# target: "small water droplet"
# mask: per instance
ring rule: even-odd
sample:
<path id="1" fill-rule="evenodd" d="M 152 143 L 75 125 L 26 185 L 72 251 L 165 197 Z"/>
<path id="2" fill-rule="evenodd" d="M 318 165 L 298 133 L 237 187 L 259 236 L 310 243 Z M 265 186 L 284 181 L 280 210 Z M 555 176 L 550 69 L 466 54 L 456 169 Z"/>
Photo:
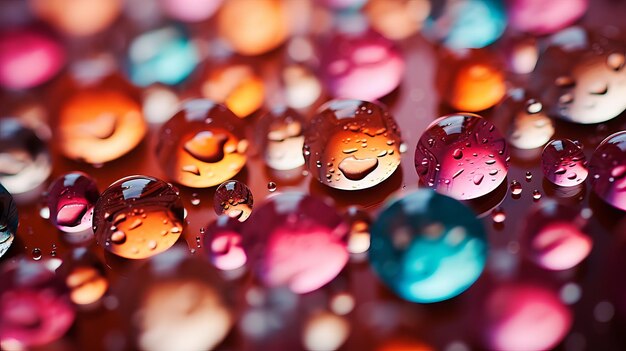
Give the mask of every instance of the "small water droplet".
<path id="1" fill-rule="evenodd" d="M 510 185 L 510 190 L 512 195 L 515 196 L 520 196 L 522 192 L 522 184 L 515 180 L 513 180 Z"/>
<path id="2" fill-rule="evenodd" d="M 529 171 L 527 171 L 525 175 L 525 178 L 527 182 L 530 182 L 532 179 L 532 173 Z"/>
<path id="3" fill-rule="evenodd" d="M 477 174 L 473 177 L 473 181 L 475 185 L 479 185 L 482 181 L 484 177 L 484 175 L 482 174 Z"/>
<path id="4" fill-rule="evenodd" d="M 157 246 L 157 242 L 154 240 L 150 240 L 147 245 L 150 250 L 155 250 Z"/>
<path id="5" fill-rule="evenodd" d="M 455 149 L 452 155 L 454 159 L 461 159 L 463 157 L 463 153 L 462 150 L 458 149 Z"/>
<path id="6" fill-rule="evenodd" d="M 198 194 L 196 193 L 192 193 L 191 197 L 191 201 L 190 201 L 193 206 L 198 206 L 200 203 L 201 202 Z"/>
<path id="7" fill-rule="evenodd" d="M 272 192 L 276 191 L 277 187 L 277 184 L 274 182 L 269 182 L 267 187 L 270 192 Z"/>
<path id="8" fill-rule="evenodd" d="M 111 234 L 111 241 L 116 244 L 123 244 L 126 240 L 126 234 L 122 231 L 117 231 Z"/>
<path id="9" fill-rule="evenodd" d="M 33 260 L 40 260 L 42 257 L 42 251 L 38 248 L 34 248 L 32 251 L 32 256 Z"/>
<path id="10" fill-rule="evenodd" d="M 492 210 L 492 218 L 495 223 L 502 223 L 505 221 L 506 217 L 505 211 L 500 207 L 496 207 L 496 208 Z"/>
<path id="11" fill-rule="evenodd" d="M 542 195 L 540 191 L 536 189 L 534 190 L 533 191 L 533 195 L 532 195 L 534 200 L 536 201 L 540 199 L 541 199 Z"/>

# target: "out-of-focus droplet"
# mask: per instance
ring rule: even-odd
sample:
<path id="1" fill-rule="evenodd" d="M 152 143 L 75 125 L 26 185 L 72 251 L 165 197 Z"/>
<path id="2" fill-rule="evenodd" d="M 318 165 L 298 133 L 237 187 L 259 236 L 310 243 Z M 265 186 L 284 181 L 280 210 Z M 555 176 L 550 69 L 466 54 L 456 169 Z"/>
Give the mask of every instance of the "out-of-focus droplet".
<path id="1" fill-rule="evenodd" d="M 134 273 L 120 288 L 120 309 L 128 319 L 133 321 L 132 335 L 138 348 L 143 350 L 166 351 L 185 349 L 192 350 L 213 350 L 227 335 L 235 321 L 228 297 L 232 294 L 214 269 L 206 264 L 204 260 L 190 256 L 186 247 L 176 247 L 162 254 L 152 257 L 147 264 Z"/>
<path id="2" fill-rule="evenodd" d="M 350 190 L 358 190 L 376 186 L 392 175 L 398 166 L 400 161 L 399 147 L 401 143 L 399 130 L 394 120 L 385 107 L 378 104 L 355 100 L 334 100 L 322 106 L 305 130 L 304 155 L 309 170 L 321 183 L 337 189 Z"/>
<path id="3" fill-rule="evenodd" d="M 486 195 L 497 188 L 506 177 L 509 166 L 509 151 L 505 140 L 490 122 L 475 114 L 457 114 L 442 117 L 432 122 L 420 138 L 415 151 L 415 167 L 421 181 L 439 192 L 461 200 L 471 199 Z M 460 160 L 454 157 L 457 150 L 461 150 L 464 157 Z"/>
<path id="4" fill-rule="evenodd" d="M 91 36 L 104 30 L 115 21 L 121 11 L 123 1 L 119 0 L 62 0 L 58 1 L 36 0 L 29 0 L 29 4 L 34 13 L 47 22 L 65 34 L 72 36 L 85 37 Z"/>
<path id="5" fill-rule="evenodd" d="M 190 202 L 193 206 L 197 206 L 200 205 L 201 201 L 199 194 L 195 193 L 192 193 Z"/>
<path id="6" fill-rule="evenodd" d="M 219 105 L 207 100 L 198 99 L 188 101 L 182 105 L 181 110 L 162 126 L 156 152 L 160 166 L 170 179 L 183 185 L 196 188 L 203 188 L 217 185 L 234 176 L 243 168 L 247 160 L 246 151 L 249 143 L 244 137 L 242 121 L 223 105 Z"/>
<path id="7" fill-rule="evenodd" d="M 588 172 L 586 166 L 586 159 L 581 147 L 574 142 L 568 139 L 562 139 L 558 140 L 554 140 L 545 147 L 542 154 L 542 170 L 545 178 L 556 185 L 566 187 L 580 185 L 587 177 Z"/>
<path id="8" fill-rule="evenodd" d="M 247 0 L 231 0 L 224 2 L 216 17 L 218 35 L 225 39 L 236 52 L 243 55 L 258 55 L 270 51 L 283 43 L 289 35 L 289 29 L 286 6 L 282 1 L 274 0 L 259 0 L 251 2 Z M 259 23 L 264 23 L 260 31 Z"/>
<path id="9" fill-rule="evenodd" d="M 537 201 L 541 199 L 542 195 L 540 191 L 536 189 L 534 190 L 533 190 L 532 194 L 533 200 Z"/>
<path id="10" fill-rule="evenodd" d="M 384 283 L 405 300 L 422 303 L 431 303 L 450 299 L 460 294 L 467 289 L 478 279 L 484 268 L 488 251 L 485 230 L 473 211 L 456 200 L 427 189 L 420 189 L 388 204 L 371 227 L 372 241 L 370 252 L 370 261 L 374 270 Z M 449 217 L 450 212 L 456 214 Z"/>
<path id="11" fill-rule="evenodd" d="M 531 181 L 533 176 L 531 172 L 529 171 L 528 170 L 525 174 L 525 179 L 528 183 L 529 182 Z"/>
<path id="12" fill-rule="evenodd" d="M 11 246 L 15 238 L 18 225 L 18 214 L 17 207 L 11 194 L 0 183 L 0 258 L 6 253 Z"/>
<path id="13" fill-rule="evenodd" d="M 86 231 L 92 231 L 92 225 L 93 209 L 99 197 L 99 193 L 95 181 L 87 174 L 80 172 L 72 172 L 63 175 L 55 180 L 50 186 L 47 193 L 47 204 L 50 214 L 50 221 L 60 230 L 67 233 L 76 233 Z"/>
<path id="14" fill-rule="evenodd" d="M 506 92 L 506 86 L 503 72 L 500 68 L 496 67 L 491 63 L 476 61 L 462 62 L 451 83 L 450 92 L 445 96 L 449 104 L 454 108 L 461 111 L 478 112 L 491 107 L 498 103 L 504 96 Z"/>
<path id="15" fill-rule="evenodd" d="M 347 248 L 350 254 L 357 255 L 366 253 L 370 247 L 370 231 L 371 219 L 368 213 L 356 207 L 349 207 L 345 215 L 346 220 L 350 226 L 350 230 L 347 243 Z"/>
<path id="16" fill-rule="evenodd" d="M 504 222 L 506 218 L 506 214 L 504 210 L 502 208 L 498 207 L 492 210 L 492 219 L 494 223 L 502 223 Z"/>
<path id="17" fill-rule="evenodd" d="M 333 296 L 329 302 L 329 306 L 332 312 L 338 315 L 346 315 L 353 311 L 356 303 L 354 298 L 351 294 L 343 292 L 345 293 L 339 293 Z"/>
<path id="18" fill-rule="evenodd" d="M 600 143 L 592 155 L 589 165 L 589 171 L 591 175 L 592 187 L 593 191 L 602 199 L 609 204 L 626 212 L 626 131 L 621 131 L 609 136 Z"/>
<path id="19" fill-rule="evenodd" d="M 559 299 L 555 293 L 543 287 L 520 283 L 503 285 L 493 290 L 486 299 L 484 303 L 483 317 L 485 321 L 483 325 L 483 335 L 484 347 L 496 350 L 540 350 L 551 349 L 559 343 L 569 331 L 573 321 L 572 313 Z M 524 335 L 533 335 L 532 339 L 524 336 Z"/>
<path id="20" fill-rule="evenodd" d="M 269 182 L 267 187 L 269 192 L 275 192 L 277 189 L 277 184 L 275 182 L 271 182 L 271 181 Z"/>
<path id="21" fill-rule="evenodd" d="M 305 293 L 318 289 L 336 277 L 348 261 L 348 254 L 345 241 L 349 231 L 348 226 L 334 208 L 312 196 L 296 193 L 282 193 L 270 198 L 255 210 L 249 220 L 244 223 L 242 235 L 244 247 L 249 256 L 250 266 L 261 280 L 268 286 L 287 286 L 296 293 Z"/>
<path id="22" fill-rule="evenodd" d="M 507 12 L 510 26 L 516 30 L 523 32 L 527 32 L 536 35 L 544 35 L 553 33 L 572 24 L 585 14 L 589 5 L 589 0 L 559 0 L 546 2 L 541 0 L 513 0 L 508 2 Z"/>
<path id="23" fill-rule="evenodd" d="M 522 185 L 517 180 L 513 180 L 510 185 L 510 190 L 513 197 L 518 197 L 521 195 L 522 191 Z"/>
<path id="24" fill-rule="evenodd" d="M 592 239 L 586 234 L 582 232 L 582 228 L 587 221 L 577 209 L 548 200 L 528 214 L 522 242 L 525 254 L 534 262 L 545 269 L 554 270 L 565 270 L 576 266 L 588 256 L 593 244 Z"/>
<path id="25" fill-rule="evenodd" d="M 539 57 L 539 49 L 537 41 L 535 38 L 523 38 L 525 39 L 518 40 L 511 44 L 508 54 L 509 58 L 508 60 L 510 69 L 517 74 L 527 74 L 533 72 L 537 64 Z"/>
<path id="26" fill-rule="evenodd" d="M 65 258 L 63 262 L 57 271 L 57 274 L 64 279 L 66 285 L 69 290 L 69 296 L 72 302 L 77 305 L 87 307 L 92 306 L 102 298 L 109 288 L 109 283 L 106 277 L 104 266 L 99 262 L 97 258 L 85 248 L 77 248 L 72 251 L 69 256 Z"/>
<path id="27" fill-rule="evenodd" d="M 167 26 L 142 33 L 131 41 L 128 51 L 129 73 L 131 80 L 138 86 L 148 86 L 155 83 L 160 83 L 170 85 L 178 84 L 187 78 L 195 68 L 200 59 L 199 51 L 195 44 L 180 27 Z"/>
<path id="28" fill-rule="evenodd" d="M 223 104 L 236 115 L 241 118 L 245 118 L 260 108 L 263 104 L 265 96 L 265 88 L 262 79 L 256 74 L 251 66 L 242 64 L 227 64 L 220 66 L 211 68 L 203 82 L 201 88 L 201 93 L 203 97 L 217 103 Z"/>
<path id="29" fill-rule="evenodd" d="M 59 113 L 58 130 L 58 140 L 61 150 L 66 157 L 95 165 L 100 165 L 118 158 L 128 153 L 140 143 L 147 131 L 147 126 L 142 114 L 141 105 L 120 91 L 100 88 L 79 91 L 64 102 Z"/>
<path id="30" fill-rule="evenodd" d="M 218 9 L 224 0 L 159 0 L 159 3 L 164 13 L 174 19 L 186 22 L 201 22 L 211 17 Z"/>
<path id="31" fill-rule="evenodd" d="M 288 170 L 295 169 L 304 165 L 305 161 L 302 152 L 304 141 L 304 134 L 305 120 L 301 114 L 290 108 L 276 108 L 261 117 L 257 122 L 256 135 L 257 144 L 263 154 L 266 165 L 271 168 L 277 170 Z"/>
<path id="32" fill-rule="evenodd" d="M 15 118 L 0 118 L 0 182 L 12 195 L 25 194 L 31 192 L 41 186 L 49 176 L 52 170 L 51 160 L 49 152 L 45 143 L 39 138 L 34 130 L 26 126 L 19 120 Z"/>
<path id="33" fill-rule="evenodd" d="M 322 84 L 318 78 L 311 69 L 304 65 L 298 64 L 293 64 L 285 67 L 282 71 L 282 80 L 284 85 L 286 104 L 290 107 L 296 109 L 303 109 L 312 106 L 320 97 L 322 93 Z"/>
<path id="34" fill-rule="evenodd" d="M 337 98 L 354 99 L 369 101 L 374 101 L 392 92 L 400 83 L 403 77 L 405 66 L 404 59 L 395 43 L 375 32 L 367 31 L 352 33 L 337 33 L 328 43 L 324 43 L 324 49 L 321 60 L 322 76 L 324 82 L 331 95 Z M 370 84 L 373 80 L 377 84 Z"/>
<path id="35" fill-rule="evenodd" d="M 112 253 L 125 258 L 136 259 L 147 258 L 167 250 L 176 242 L 183 230 L 183 216 L 184 208 L 177 189 L 170 184 L 152 177 L 137 175 L 120 179 L 109 186 L 101 195 L 94 209 L 93 221 L 95 234 L 99 244 Z M 156 242 L 158 246 L 150 245 L 151 241 Z"/>
<path id="36" fill-rule="evenodd" d="M 220 216 L 208 226 L 204 234 L 204 248 L 212 263 L 220 270 L 227 271 L 238 269 L 244 266 L 247 260 L 247 255 L 241 244 L 242 239 L 240 222 L 228 216 Z"/>
<path id="37" fill-rule="evenodd" d="M 424 34 L 428 37 L 441 42 L 447 47 L 455 49 L 482 48 L 494 42 L 503 34 L 507 24 L 504 2 L 500 0 L 463 0 L 461 1 L 443 1 L 431 2 L 432 7 L 431 15 L 425 23 Z"/>
<path id="38" fill-rule="evenodd" d="M 168 87 L 161 85 L 152 85 L 144 90 L 142 96 L 142 110 L 145 118 L 149 123 L 158 124 L 164 123 L 168 120 L 177 112 L 180 101 L 178 96 L 175 91 Z"/>
<path id="39" fill-rule="evenodd" d="M 348 337 L 350 332 L 350 325 L 346 319 L 342 317 L 326 311 L 313 314 L 307 319 L 303 328 L 302 338 L 302 342 L 305 350 L 315 351 L 318 350 L 337 350 L 342 346 Z"/>
<path id="40" fill-rule="evenodd" d="M 230 180 L 223 183 L 216 189 L 214 197 L 214 206 L 215 212 L 219 215 L 224 214 L 241 222 L 245 221 L 250 215 L 252 211 L 253 201 L 253 197 L 251 192 L 247 185 L 241 182 L 234 180 Z"/>
<path id="41" fill-rule="evenodd" d="M 55 76 L 65 64 L 65 52 L 59 42 L 45 33 L 30 29 L 3 31 L 0 35 L 0 85 L 6 89 L 17 90 L 28 89 L 46 82 Z"/>
<path id="42" fill-rule="evenodd" d="M 576 66 L 567 70 L 569 75 L 556 78 L 552 87 L 546 90 L 546 94 L 554 97 L 554 114 L 564 120 L 575 123 L 584 124 L 595 124 L 610 120 L 621 114 L 626 108 L 626 101 L 622 98 L 626 92 L 626 70 L 613 55 L 619 55 L 616 57 L 624 57 L 624 53 L 613 53 L 584 57 L 577 60 Z"/>
<path id="43" fill-rule="evenodd" d="M 404 39 L 414 34 L 421 28 L 423 23 L 429 15 L 432 6 L 428 0 L 371 0 L 367 2 L 365 9 L 367 15 L 373 28 L 389 39 L 396 40 Z"/>
<path id="44" fill-rule="evenodd" d="M 17 349 L 33 348 L 47 344 L 62 337 L 68 330 L 74 321 L 75 312 L 69 300 L 66 287 L 55 274 L 55 270 L 58 266 L 58 259 L 43 259 L 37 262 L 23 257 L 14 262 L 5 262 L 0 273 L 0 299 L 1 303 L 0 314 L 1 327 L 0 332 L 0 343 L 3 347 L 11 345 Z"/>
<path id="45" fill-rule="evenodd" d="M 538 148 L 546 144 L 551 138 L 555 132 L 552 120 L 547 116 L 543 110 L 543 104 L 531 98 L 526 104 L 525 109 L 519 111 L 514 115 L 512 125 L 509 131 L 507 140 L 513 146 L 517 148 L 526 150 Z"/>
<path id="46" fill-rule="evenodd" d="M 31 252 L 32 259 L 36 261 L 39 261 L 42 257 L 42 252 L 40 248 L 34 248 Z"/>

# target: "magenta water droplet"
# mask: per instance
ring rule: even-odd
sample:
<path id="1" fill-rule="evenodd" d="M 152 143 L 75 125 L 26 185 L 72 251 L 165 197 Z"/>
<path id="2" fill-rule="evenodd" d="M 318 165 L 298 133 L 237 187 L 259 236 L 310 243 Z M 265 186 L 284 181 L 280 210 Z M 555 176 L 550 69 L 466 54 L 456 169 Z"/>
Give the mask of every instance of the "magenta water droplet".
<path id="1" fill-rule="evenodd" d="M 454 197 L 458 199 L 471 199 L 486 195 L 497 188 L 506 177 L 509 165 L 509 152 L 505 140 L 492 123 L 477 115 L 471 114 L 455 114 L 442 117 L 434 121 L 421 136 L 415 151 L 415 166 L 421 181 L 440 192 Z M 473 156 L 471 161 L 460 164 L 458 160 L 462 158 L 464 154 Z M 428 141 L 437 139 L 442 142 L 430 143 Z"/>
<path id="2" fill-rule="evenodd" d="M 626 211 L 626 131 L 621 131 L 609 136 L 601 142 L 594 152 L 589 163 L 589 170 L 592 175 L 592 188 L 595 193 L 606 202 L 619 209 Z"/>
<path id="3" fill-rule="evenodd" d="M 92 224 L 93 210 L 99 196 L 99 192 L 96 184 L 94 180 L 86 174 L 79 172 L 72 172 L 64 175 L 56 179 L 50 186 L 48 190 L 47 201 L 47 206 L 50 212 L 49 219 L 60 230 L 67 233 L 76 233 L 86 231 L 91 231 Z"/>
<path id="4" fill-rule="evenodd" d="M 242 222 L 246 220 L 250 215 L 252 211 L 253 201 L 253 197 L 251 191 L 244 183 L 234 180 L 229 180 L 229 181 L 222 183 L 216 190 L 214 197 L 214 206 L 215 212 L 219 215 L 225 214 L 229 217 L 234 218 Z"/>
<path id="5" fill-rule="evenodd" d="M 213 222 L 207 226 L 204 237 L 204 245 L 205 251 L 208 255 L 212 263 L 220 270 L 234 270 L 243 267 L 247 260 L 247 255 L 241 245 L 242 238 L 241 235 L 241 226 L 239 221 L 227 216 L 220 216 Z"/>
<path id="6" fill-rule="evenodd" d="M 554 184 L 566 187 L 579 185 L 586 179 L 588 172 L 585 165 L 586 159 L 582 149 L 575 143 L 568 139 L 552 140 L 544 149 L 542 155 L 542 170 L 545 178 Z"/>
<path id="7" fill-rule="evenodd" d="M 249 220 L 244 223 L 242 234 L 244 248 L 249 255 L 250 266 L 261 280 L 268 286 L 287 285 L 295 293 L 305 293 L 318 289 L 336 277 L 348 261 L 348 253 L 345 240 L 349 232 L 349 227 L 335 209 L 323 201 L 311 196 L 298 193 L 283 193 L 270 198 L 255 210 Z"/>
<path id="8" fill-rule="evenodd" d="M 511 193 L 514 197 L 518 197 L 521 195 L 522 191 L 522 184 L 515 180 L 513 180 L 510 185 L 510 189 Z"/>

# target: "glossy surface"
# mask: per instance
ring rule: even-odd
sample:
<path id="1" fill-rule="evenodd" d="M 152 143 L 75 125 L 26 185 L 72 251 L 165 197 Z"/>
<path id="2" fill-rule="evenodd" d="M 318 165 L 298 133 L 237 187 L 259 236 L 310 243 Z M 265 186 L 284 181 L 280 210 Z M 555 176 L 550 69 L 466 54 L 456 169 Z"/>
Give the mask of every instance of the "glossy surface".
<path id="1" fill-rule="evenodd" d="M 221 216 L 208 225 L 204 233 L 204 248 L 210 260 L 216 268 L 225 271 L 237 270 L 243 267 L 247 261 L 247 255 L 242 246 L 241 226 L 240 222 L 227 216 Z"/>
<path id="2" fill-rule="evenodd" d="M 160 133 L 161 137 L 156 148 L 156 154 L 162 169 L 171 180 L 186 186 L 197 188 L 203 188 L 217 185 L 237 174 L 245 165 L 247 159 L 246 152 L 249 143 L 244 137 L 241 120 L 224 106 L 216 104 L 208 100 L 197 99 L 185 102 L 179 111 L 166 123 L 161 128 Z"/>
<path id="3" fill-rule="evenodd" d="M 250 266 L 259 279 L 268 286 L 288 286 L 293 292 L 303 294 L 319 289 L 336 277 L 348 261 L 348 254 L 344 240 L 349 230 L 348 226 L 332 207 L 321 200 L 312 196 L 298 193 L 283 193 L 272 197 L 256 209 L 244 226 L 242 232 L 243 246 L 249 257 Z"/>
<path id="4" fill-rule="evenodd" d="M 94 230 L 98 244 L 113 254 L 126 258 L 137 259 L 151 257 L 168 249 L 177 241 L 183 230 L 183 213 L 184 209 L 177 189 L 170 184 L 152 177 L 138 175 L 123 178 L 113 183 L 102 193 L 95 206 L 93 220 Z"/>
<path id="5" fill-rule="evenodd" d="M 201 86 L 201 93 L 204 98 L 223 104 L 239 117 L 244 118 L 248 116 L 260 108 L 263 104 L 265 96 L 265 89 L 264 84 L 260 77 L 250 66 L 241 64 L 228 64 L 223 66 L 212 67 Z"/>
<path id="6" fill-rule="evenodd" d="M 333 100 L 322 106 L 306 128 L 304 144 L 304 155 L 309 172 L 315 176 L 321 183 L 334 188 L 345 190 L 355 190 L 373 187 L 390 177 L 399 165 L 401 140 L 399 131 L 393 118 L 384 106 L 368 102 L 353 100 Z"/>
<path id="7" fill-rule="evenodd" d="M 469 114 L 455 114 L 441 117 L 433 122 L 421 136 L 415 152 L 415 166 L 421 182 L 443 194 L 462 200 L 472 199 L 486 195 L 498 187 L 506 177 L 509 166 L 509 151 L 505 140 L 492 123 L 477 115 Z"/>
<path id="8" fill-rule="evenodd" d="M 304 129 L 306 125 L 304 117 L 296 111 L 290 108 L 276 108 L 264 115 L 257 121 L 256 138 L 257 145 L 263 154 L 266 165 L 271 168 L 277 170 L 290 170 L 298 168 L 304 165 L 305 161 L 302 151 L 304 143 Z"/>
<path id="9" fill-rule="evenodd" d="M 586 13 L 588 6 L 589 0 L 552 0 L 548 1 L 536 0 L 512 0 L 508 2 L 507 14 L 508 12 L 511 27 L 517 30 L 532 33 L 536 35 L 543 35 L 553 33 L 575 22 Z"/>
<path id="10" fill-rule="evenodd" d="M 487 244 L 485 230 L 472 211 L 456 200 L 427 189 L 423 189 L 406 194 L 403 198 L 392 200 L 382 211 L 371 227 L 372 240 L 369 256 L 372 267 L 381 280 L 400 297 L 413 302 L 430 303 L 451 299 L 468 289 L 478 278 L 484 269 L 487 255 Z"/>

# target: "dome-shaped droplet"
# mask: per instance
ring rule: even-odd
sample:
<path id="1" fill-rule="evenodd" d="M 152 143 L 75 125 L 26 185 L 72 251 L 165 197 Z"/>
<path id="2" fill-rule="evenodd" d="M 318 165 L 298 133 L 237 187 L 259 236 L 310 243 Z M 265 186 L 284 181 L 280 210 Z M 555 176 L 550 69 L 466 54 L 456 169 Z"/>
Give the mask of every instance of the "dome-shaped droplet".
<path id="1" fill-rule="evenodd" d="M 0 184 L 0 258 L 6 253 L 11 246 L 15 238 L 18 224 L 18 214 L 16 205 L 10 193 Z"/>
<path id="2" fill-rule="evenodd" d="M 542 195 L 540 191 L 536 189 L 534 190 L 533 190 L 532 194 L 533 200 L 537 201 L 541 199 Z"/>
<path id="3" fill-rule="evenodd" d="M 555 132 L 553 123 L 544 110 L 543 104 L 534 99 L 516 101 L 514 98 L 510 98 L 503 104 L 508 104 L 511 109 L 510 113 L 512 114 L 510 122 L 508 122 L 507 140 L 509 144 L 517 148 L 526 150 L 540 147 L 544 145 L 551 139 Z M 501 110 L 506 109 L 506 106 L 501 106 Z"/>
<path id="4" fill-rule="evenodd" d="M 504 210 L 500 207 L 497 207 L 492 210 L 492 219 L 494 223 L 503 223 L 506 219 L 506 214 Z"/>
<path id="5" fill-rule="evenodd" d="M 240 222 L 228 216 L 220 216 L 213 222 L 209 224 L 204 234 L 204 248 L 214 266 L 221 270 L 233 270 L 238 269 L 244 266 L 247 260 L 247 255 L 242 246 L 241 227 Z"/>
<path id="6" fill-rule="evenodd" d="M 346 190 L 358 190 L 375 186 L 391 176 L 400 163 L 400 156 L 399 147 L 401 143 L 400 133 L 394 120 L 385 107 L 373 103 L 354 100 L 334 100 L 321 107 L 318 113 L 308 125 L 305 133 L 304 154 L 309 171 L 322 183 L 331 187 Z"/>
<path id="7" fill-rule="evenodd" d="M 224 105 L 236 115 L 241 118 L 247 117 L 260 108 L 263 104 L 265 96 L 265 87 L 262 79 L 249 65 L 233 63 L 230 62 L 223 65 L 211 65 L 209 70 L 206 74 L 200 88 L 202 97 Z"/>
<path id="8" fill-rule="evenodd" d="M 261 280 L 268 286 L 286 285 L 295 293 L 305 293 L 318 289 L 336 277 L 348 261 L 348 255 L 345 240 L 349 230 L 347 223 L 338 215 L 335 209 L 317 198 L 297 193 L 283 193 L 270 198 L 255 210 L 243 227 L 243 245 L 249 257 L 250 266 Z"/>
<path id="9" fill-rule="evenodd" d="M 214 208 L 217 214 L 220 215 L 224 214 L 241 222 L 245 221 L 250 215 L 252 211 L 253 199 L 251 191 L 244 183 L 234 180 L 230 180 L 223 183 L 216 189 L 214 197 Z"/>
<path id="10" fill-rule="evenodd" d="M 49 187 L 47 197 L 47 202 L 50 213 L 50 221 L 60 230 L 67 233 L 83 232 L 92 230 L 92 225 L 93 209 L 99 197 L 99 193 L 95 181 L 87 174 L 80 172 L 70 172 L 56 179 Z"/>
<path id="11" fill-rule="evenodd" d="M 271 181 L 269 181 L 267 187 L 269 192 L 275 192 L 277 189 L 277 184 L 275 182 Z"/>
<path id="12" fill-rule="evenodd" d="M 146 258 L 167 250 L 178 240 L 183 228 L 184 209 L 177 189 L 170 184 L 158 179 L 147 176 L 137 175 L 120 179 L 109 186 L 101 195 L 94 209 L 94 231 L 99 244 L 109 251 L 119 256 L 134 259 Z M 156 248 L 149 245 L 151 240 L 157 243 Z"/>
<path id="13" fill-rule="evenodd" d="M 370 261 L 374 270 L 385 284 L 406 300 L 423 303 L 437 302 L 453 298 L 467 289 L 478 279 L 484 268 L 487 255 L 487 242 L 485 230 L 473 212 L 458 201 L 428 189 L 422 189 L 410 193 L 399 199 L 394 200 L 385 207 L 371 227 L 372 241 L 370 251 Z"/>
<path id="14" fill-rule="evenodd" d="M 66 257 L 56 273 L 64 279 L 66 285 L 69 290 L 69 297 L 74 304 L 81 306 L 90 306 L 99 301 L 107 291 L 109 287 L 109 283 L 106 277 L 105 269 L 103 265 L 94 254 L 90 252 L 85 248 L 76 248 Z"/>
<path id="15" fill-rule="evenodd" d="M 355 99 L 373 101 L 392 92 L 400 83 L 403 77 L 405 65 L 403 57 L 394 42 L 373 31 L 366 30 L 361 32 L 337 33 L 328 43 L 324 43 L 324 50 L 321 60 L 322 76 L 325 84 L 332 96 L 339 98 Z"/>
<path id="16" fill-rule="evenodd" d="M 181 110 L 162 126 L 156 152 L 161 167 L 171 180 L 186 186 L 200 188 L 215 186 L 237 174 L 245 164 L 247 159 L 246 152 L 248 143 L 243 134 L 243 126 L 241 120 L 224 106 L 215 104 L 208 100 L 190 100 L 183 104 Z"/>
<path id="17" fill-rule="evenodd" d="M 64 102 L 59 113 L 58 130 L 58 141 L 62 152 L 67 158 L 98 165 L 117 159 L 131 151 L 141 142 L 147 131 L 147 126 L 142 113 L 142 109 L 139 103 L 120 91 L 102 88 L 79 91 Z"/>
<path id="18" fill-rule="evenodd" d="M 490 108 L 499 102 L 504 96 L 506 92 L 506 87 L 504 74 L 503 70 L 492 62 L 471 59 L 467 61 L 461 62 L 454 75 L 446 87 L 449 92 L 443 95 L 450 106 L 459 111 L 478 112 Z"/>
<path id="19" fill-rule="evenodd" d="M 510 185 L 510 189 L 512 196 L 517 197 L 518 197 L 521 195 L 522 191 L 522 184 L 515 180 L 513 180 Z"/>
<path id="20" fill-rule="evenodd" d="M 542 170 L 545 178 L 551 182 L 559 186 L 575 186 L 581 184 L 587 177 L 588 172 L 586 166 L 586 159 L 581 147 L 574 142 L 568 139 L 552 140 L 544 149 L 542 155 Z"/>
<path id="21" fill-rule="evenodd" d="M 18 118 L 0 118 L 0 182 L 11 194 L 15 195 L 29 192 L 41 186 L 51 173 L 52 168 L 50 155 L 46 144 L 39 138 L 34 130 L 26 126 Z"/>
<path id="22" fill-rule="evenodd" d="M 59 264 L 58 259 L 43 259 L 36 262 L 29 258 L 21 258 L 14 262 L 5 262 L 0 272 L 0 326 L 0 344 L 9 348 L 14 345 L 18 349 L 31 348 L 47 344 L 62 337 L 69 329 L 74 321 L 75 311 L 68 297 L 65 285 L 54 273 Z"/>
<path id="23" fill-rule="evenodd" d="M 506 177 L 509 166 L 509 151 L 505 140 L 490 122 L 475 114 L 457 114 L 442 117 L 434 121 L 422 135 L 417 145 L 415 153 L 415 166 L 421 181 L 439 192 L 461 200 L 476 198 L 488 194 L 499 186 Z M 454 157 L 456 150 L 462 150 L 464 156 L 460 161 Z M 427 140 L 434 140 L 430 144 Z"/>
<path id="24" fill-rule="evenodd" d="M 290 108 L 276 108 L 261 117 L 257 123 L 256 134 L 257 145 L 262 153 L 267 166 L 276 170 L 289 170 L 297 168 L 305 164 L 304 158 L 302 152 L 304 141 L 304 132 L 305 120 L 298 112 Z"/>
<path id="25" fill-rule="evenodd" d="M 609 136 L 601 142 L 594 152 L 589 163 L 589 170 L 591 177 L 593 191 L 606 202 L 619 209 L 626 211 L 626 131 L 621 131 Z"/>
<path id="26" fill-rule="evenodd" d="M 579 210 L 551 200 L 543 201 L 540 206 L 532 210 L 527 216 L 526 224 L 522 236 L 522 245 L 525 255 L 538 265 L 548 270 L 562 270 L 569 269 L 577 265 L 589 255 L 593 243 L 591 237 L 581 231 L 587 220 Z"/>

